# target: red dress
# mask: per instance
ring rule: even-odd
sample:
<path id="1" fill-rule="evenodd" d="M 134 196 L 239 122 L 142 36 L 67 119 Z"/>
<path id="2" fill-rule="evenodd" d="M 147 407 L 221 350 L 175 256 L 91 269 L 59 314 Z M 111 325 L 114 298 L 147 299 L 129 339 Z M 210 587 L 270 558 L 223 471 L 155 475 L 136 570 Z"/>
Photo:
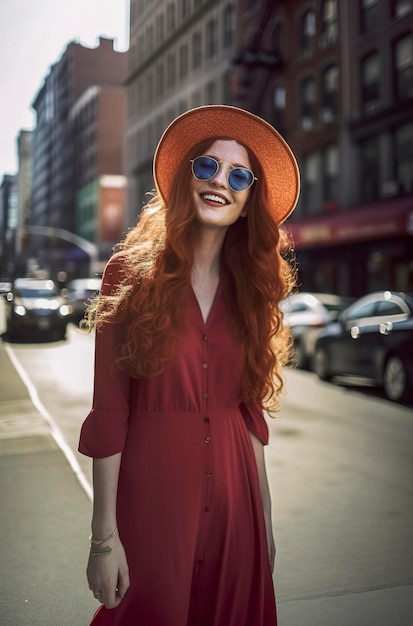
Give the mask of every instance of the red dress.
<path id="1" fill-rule="evenodd" d="M 131 586 L 125 599 L 114 609 L 99 608 L 91 623 L 96 626 L 277 626 L 274 592 L 266 542 L 265 526 L 256 465 L 249 430 L 265 444 L 268 439 L 268 430 L 261 409 L 240 403 L 240 366 L 237 349 L 227 331 L 228 311 L 221 283 L 205 324 L 195 295 L 191 293 L 188 303 L 185 335 L 179 342 L 174 359 L 160 375 L 145 379 L 138 379 L 110 366 L 117 337 L 116 325 L 108 325 L 96 335 L 94 406 L 82 426 L 79 450 L 88 456 L 105 457 L 123 451 L 118 487 L 117 514 L 119 534 L 125 548 L 130 571 Z M 106 269 L 102 287 L 107 293 L 116 280 L 119 264 L 111 259 Z"/>

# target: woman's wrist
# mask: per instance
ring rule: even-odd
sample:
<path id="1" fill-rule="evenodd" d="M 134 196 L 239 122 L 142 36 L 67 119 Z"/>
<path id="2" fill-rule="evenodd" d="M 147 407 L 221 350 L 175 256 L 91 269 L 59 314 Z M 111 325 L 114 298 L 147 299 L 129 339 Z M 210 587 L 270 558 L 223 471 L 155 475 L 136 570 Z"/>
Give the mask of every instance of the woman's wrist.
<path id="1" fill-rule="evenodd" d="M 109 517 L 111 518 L 99 519 L 93 518 L 91 526 L 91 535 L 93 539 L 99 540 L 103 539 L 111 534 L 117 526 L 116 518 Z"/>

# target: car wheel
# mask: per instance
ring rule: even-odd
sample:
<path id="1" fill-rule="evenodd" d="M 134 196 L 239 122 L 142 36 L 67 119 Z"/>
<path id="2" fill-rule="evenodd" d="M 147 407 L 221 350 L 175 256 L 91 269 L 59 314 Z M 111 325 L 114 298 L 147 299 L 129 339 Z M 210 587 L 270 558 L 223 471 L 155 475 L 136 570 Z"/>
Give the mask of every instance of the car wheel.
<path id="1" fill-rule="evenodd" d="M 327 352 L 324 348 L 318 347 L 315 352 L 313 359 L 313 370 L 318 376 L 321 380 L 329 381 L 331 379 L 330 366 L 330 360 Z"/>
<path id="2" fill-rule="evenodd" d="M 384 390 L 387 397 L 389 399 L 396 402 L 401 402 L 406 400 L 412 395 L 412 387 L 409 380 L 409 375 L 407 367 L 402 358 L 396 355 L 394 355 L 389 357 L 385 365 L 384 372 Z"/>

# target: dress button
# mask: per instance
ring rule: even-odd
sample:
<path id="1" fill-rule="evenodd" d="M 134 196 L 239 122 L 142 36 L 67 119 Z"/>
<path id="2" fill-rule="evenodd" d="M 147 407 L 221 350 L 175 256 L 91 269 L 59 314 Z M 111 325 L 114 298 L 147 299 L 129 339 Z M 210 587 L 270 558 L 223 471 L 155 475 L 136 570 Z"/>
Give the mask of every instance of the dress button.
<path id="1" fill-rule="evenodd" d="M 204 510 L 204 512 L 209 512 L 210 508 L 209 507 L 205 507 Z"/>
<path id="2" fill-rule="evenodd" d="M 202 366 L 204 369 L 208 368 L 208 364 L 207 362 L 203 362 L 202 365 Z"/>
<path id="3" fill-rule="evenodd" d="M 197 565 L 201 565 L 203 564 L 203 560 L 202 559 L 198 559 L 197 561 Z"/>
<path id="4" fill-rule="evenodd" d="M 206 399 L 208 398 L 209 394 L 206 392 L 203 393 L 203 398 Z"/>
<path id="5" fill-rule="evenodd" d="M 211 470 L 207 470 L 205 474 L 206 474 L 207 477 L 210 477 L 212 474 Z"/>
<path id="6" fill-rule="evenodd" d="M 204 423 L 207 424 L 208 424 L 210 420 L 209 421 L 209 417 L 204 417 L 203 420 Z"/>
<path id="7" fill-rule="evenodd" d="M 204 334 L 203 336 L 202 334 L 202 339 L 203 341 L 207 341 L 207 337 L 208 338 L 206 334 Z"/>
<path id="8" fill-rule="evenodd" d="M 210 443 L 211 439 L 208 435 L 204 440 L 206 444 L 209 444 Z"/>

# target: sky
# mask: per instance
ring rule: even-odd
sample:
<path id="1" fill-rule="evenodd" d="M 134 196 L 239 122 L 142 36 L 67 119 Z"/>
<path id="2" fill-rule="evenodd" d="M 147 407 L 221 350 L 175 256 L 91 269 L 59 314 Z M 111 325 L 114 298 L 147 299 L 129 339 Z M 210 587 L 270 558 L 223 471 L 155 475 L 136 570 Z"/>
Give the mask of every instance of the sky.
<path id="1" fill-rule="evenodd" d="M 75 40 L 89 47 L 97 47 L 99 35 L 110 37 L 115 40 L 115 50 L 125 51 L 129 45 L 129 0 L 0 0 L 0 182 L 5 173 L 13 174 L 17 172 L 17 137 L 21 129 L 33 129 L 36 120 L 31 105 L 49 72 L 50 66 L 58 61 L 70 41 Z"/>

